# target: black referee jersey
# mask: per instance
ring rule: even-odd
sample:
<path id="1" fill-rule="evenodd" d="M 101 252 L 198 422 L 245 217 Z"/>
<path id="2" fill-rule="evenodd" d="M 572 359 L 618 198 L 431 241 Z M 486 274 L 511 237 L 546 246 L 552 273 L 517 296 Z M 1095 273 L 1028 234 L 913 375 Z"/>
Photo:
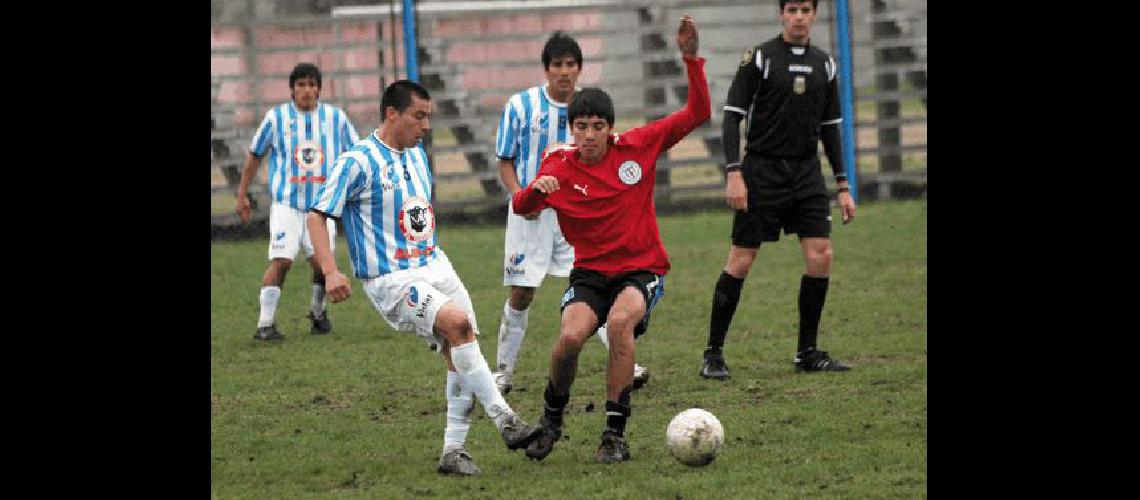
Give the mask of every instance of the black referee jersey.
<path id="1" fill-rule="evenodd" d="M 744 55 L 729 90 L 725 110 L 739 113 L 747 119 L 746 151 L 763 156 L 787 158 L 807 158 L 815 156 L 818 150 L 820 125 L 841 122 L 835 61 L 823 51 L 809 44 L 803 47 L 787 44 L 780 35 L 748 50 Z"/>

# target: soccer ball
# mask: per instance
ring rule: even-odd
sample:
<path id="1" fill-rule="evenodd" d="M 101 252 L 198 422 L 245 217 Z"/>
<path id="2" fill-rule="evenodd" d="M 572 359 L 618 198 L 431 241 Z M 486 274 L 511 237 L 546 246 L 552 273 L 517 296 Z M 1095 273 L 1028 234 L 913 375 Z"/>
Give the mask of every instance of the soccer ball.
<path id="1" fill-rule="evenodd" d="M 681 463 L 691 466 L 703 466 L 713 462 L 724 445 L 725 437 L 723 426 L 715 416 L 706 410 L 698 408 L 691 408 L 681 412 L 674 417 L 669 424 L 666 431 L 666 442 L 671 454 Z"/>

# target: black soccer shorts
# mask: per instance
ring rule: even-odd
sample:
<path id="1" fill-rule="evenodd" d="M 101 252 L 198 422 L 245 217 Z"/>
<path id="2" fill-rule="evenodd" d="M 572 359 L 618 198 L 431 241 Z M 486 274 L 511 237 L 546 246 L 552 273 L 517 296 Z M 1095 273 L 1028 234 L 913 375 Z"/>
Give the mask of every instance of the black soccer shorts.
<path id="1" fill-rule="evenodd" d="M 830 199 L 823 181 L 818 157 L 799 160 L 766 158 L 748 154 L 742 166 L 742 177 L 748 189 L 748 212 L 735 211 L 732 232 L 732 244 L 739 247 L 756 248 L 763 242 L 774 242 L 779 240 L 781 228 L 785 234 L 797 234 L 799 238 L 829 238 L 831 230 Z"/>
<path id="2" fill-rule="evenodd" d="M 569 284 L 561 300 L 560 312 L 568 305 L 575 302 L 584 302 L 593 310 L 599 320 L 595 328 L 605 323 L 610 309 L 618 294 L 627 286 L 633 286 L 642 293 L 647 305 L 644 317 L 636 326 L 634 332 L 635 339 L 647 331 L 652 310 L 665 294 L 665 277 L 648 271 L 634 271 L 609 278 L 599 272 L 582 268 L 573 268 L 570 274 Z"/>

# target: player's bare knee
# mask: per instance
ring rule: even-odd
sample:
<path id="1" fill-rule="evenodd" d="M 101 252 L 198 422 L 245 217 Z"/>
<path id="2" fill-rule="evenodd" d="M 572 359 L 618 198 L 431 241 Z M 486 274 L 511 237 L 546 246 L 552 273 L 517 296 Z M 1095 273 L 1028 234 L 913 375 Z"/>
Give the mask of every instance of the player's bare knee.
<path id="1" fill-rule="evenodd" d="M 607 318 L 607 331 L 611 341 L 621 332 L 626 331 L 632 325 L 641 319 L 642 314 L 637 314 L 633 308 L 620 308 L 614 307 L 610 312 Z"/>
<path id="2" fill-rule="evenodd" d="M 437 314 L 435 321 L 435 329 L 447 342 L 453 346 L 457 346 L 465 344 L 475 340 L 473 330 L 470 322 L 465 312 L 457 308 L 452 308 L 444 307 Z"/>
<path id="3" fill-rule="evenodd" d="M 531 287 L 516 287 L 511 287 L 510 299 L 509 301 L 512 308 L 518 311 L 528 309 L 533 300 L 535 292 L 535 288 Z"/>
<path id="4" fill-rule="evenodd" d="M 805 260 L 810 274 L 826 274 L 832 259 L 832 249 L 830 244 L 816 246 L 809 249 L 805 253 Z"/>
<path id="5" fill-rule="evenodd" d="M 746 278 L 755 260 L 756 254 L 758 249 L 733 248 L 730 252 L 729 258 L 725 268 L 726 272 L 734 277 L 741 279 Z"/>
<path id="6" fill-rule="evenodd" d="M 559 337 L 557 342 L 562 346 L 563 350 L 568 350 L 576 353 L 580 350 L 591 332 L 573 328 L 564 325 L 560 332 Z"/>

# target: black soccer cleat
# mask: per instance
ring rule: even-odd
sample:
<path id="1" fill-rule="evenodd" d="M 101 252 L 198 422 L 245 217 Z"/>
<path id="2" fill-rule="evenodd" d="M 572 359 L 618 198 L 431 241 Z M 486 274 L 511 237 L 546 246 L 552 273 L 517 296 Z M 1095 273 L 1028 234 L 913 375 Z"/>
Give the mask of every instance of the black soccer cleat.
<path id="1" fill-rule="evenodd" d="M 708 379 L 725 380 L 730 378 L 729 368 L 726 363 L 721 350 L 719 349 L 707 348 L 704 353 L 704 360 L 700 370 L 700 374 L 703 378 Z"/>
<path id="2" fill-rule="evenodd" d="M 332 329 L 331 322 L 328 317 L 328 313 L 326 309 L 319 317 L 314 315 L 311 311 L 307 314 L 312 323 L 311 334 L 326 334 L 330 333 Z"/>
<path id="3" fill-rule="evenodd" d="M 285 336 L 278 331 L 275 324 L 265 327 L 258 327 L 253 337 L 255 340 L 272 341 L 277 341 L 284 340 Z"/>
<path id="4" fill-rule="evenodd" d="M 601 443 L 596 453 L 595 460 L 600 463 L 614 463 L 629 460 L 630 456 L 629 448 L 624 437 L 609 431 L 605 431 L 602 435 Z"/>
<path id="5" fill-rule="evenodd" d="M 851 368 L 837 360 L 831 359 L 827 352 L 814 349 L 808 349 L 797 354 L 794 360 L 794 364 L 797 372 L 832 372 L 847 371 Z"/>
<path id="6" fill-rule="evenodd" d="M 528 445 L 525 451 L 528 458 L 540 461 L 550 454 L 555 443 L 561 437 L 562 431 L 562 423 L 554 423 L 544 415 L 540 419 L 539 423 L 542 433 L 533 441 Z"/>
<path id="7" fill-rule="evenodd" d="M 541 427 L 528 425 L 521 418 L 513 414 L 509 416 L 500 429 L 500 433 L 509 450 L 513 450 L 527 446 L 541 435 L 542 431 Z"/>

